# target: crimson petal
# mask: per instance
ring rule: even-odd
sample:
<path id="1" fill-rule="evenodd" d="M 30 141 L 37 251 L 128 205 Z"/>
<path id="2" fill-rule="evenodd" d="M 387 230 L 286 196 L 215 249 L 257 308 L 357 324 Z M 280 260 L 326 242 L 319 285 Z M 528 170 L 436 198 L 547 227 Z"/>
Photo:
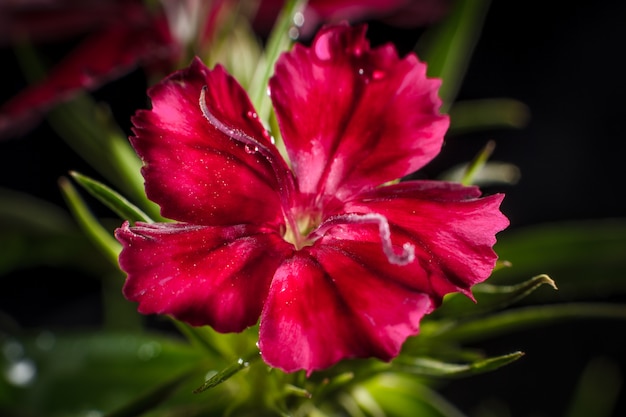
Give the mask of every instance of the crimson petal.
<path id="1" fill-rule="evenodd" d="M 331 229 L 323 239 L 334 239 L 333 245 L 353 254 L 382 275 L 391 275 L 408 285 L 416 286 L 436 299 L 441 299 L 446 293 L 459 291 L 471 297 L 470 287 L 485 280 L 491 273 L 498 257 L 492 247 L 496 242 L 496 233 L 506 228 L 510 222 L 498 209 L 504 196 L 500 194 L 480 198 L 479 188 L 438 181 L 412 181 L 384 187 L 363 194 L 345 204 L 344 211 L 355 213 L 376 213 L 385 217 L 390 224 L 392 241 L 397 249 L 407 242 L 415 246 L 415 261 L 401 268 L 385 264 L 385 257 L 382 250 L 374 245 L 379 239 L 376 228 L 350 225 Z"/>
<path id="2" fill-rule="evenodd" d="M 144 162 L 143 174 L 146 181 L 146 191 L 149 198 L 159 204 L 165 217 L 199 225 L 225 225 L 245 223 L 276 224 L 283 221 L 276 171 L 287 172 L 287 167 L 271 142 L 242 87 L 219 64 L 212 72 L 196 57 L 189 67 L 176 72 L 149 90 L 153 110 L 139 110 L 133 118 L 135 136 L 130 140 Z M 225 125 L 235 135 L 245 135 L 276 155 L 271 162 L 259 152 L 228 135 L 224 130 Z M 222 124 L 221 130 L 205 118 L 204 107 L 199 101 L 202 94 L 206 110 Z"/>
<path id="3" fill-rule="evenodd" d="M 243 225 L 228 227 L 206 227 L 183 224 L 138 224 L 131 228 L 127 222 L 116 230 L 116 237 L 124 245 L 119 259 L 121 268 L 129 275 L 122 291 L 128 299 L 139 303 L 138 310 L 145 314 L 167 314 L 193 325 L 209 325 L 221 332 L 237 332 L 257 322 L 274 272 L 282 260 L 292 249 L 276 234 L 263 232 L 257 228 Z"/>
<path id="4" fill-rule="evenodd" d="M 366 26 L 350 27 L 346 25 L 326 26 L 319 31 L 310 48 L 299 45 L 278 60 L 275 75 L 270 81 L 271 95 L 286 147 L 302 192 L 306 194 L 331 196 L 342 199 L 413 172 L 426 164 L 440 151 L 449 118 L 439 113 L 441 102 L 437 95 L 440 80 L 426 78 L 426 66 L 412 54 L 400 59 L 391 43 L 372 50 L 365 36 Z"/>
<path id="5" fill-rule="evenodd" d="M 259 345 L 263 359 L 269 364 L 289 372 L 305 369 L 309 375 L 314 370 L 324 369 L 343 359 L 375 357 L 388 361 L 398 354 L 402 344 L 407 337 L 417 333 L 421 317 L 432 310 L 432 304 L 427 294 L 415 291 L 409 287 L 386 281 L 348 254 L 330 246 L 319 246 L 314 256 L 301 252 L 283 264 L 276 273 L 261 317 Z"/>

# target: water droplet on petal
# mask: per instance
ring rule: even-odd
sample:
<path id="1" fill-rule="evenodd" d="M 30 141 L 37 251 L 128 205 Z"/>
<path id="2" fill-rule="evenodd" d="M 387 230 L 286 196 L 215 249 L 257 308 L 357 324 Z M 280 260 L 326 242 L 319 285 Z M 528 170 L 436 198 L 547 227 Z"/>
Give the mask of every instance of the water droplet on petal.
<path id="1" fill-rule="evenodd" d="M 288 35 L 290 39 L 295 40 L 296 40 L 299 38 L 300 34 L 300 32 L 297 27 L 293 26 L 291 26 L 288 31 Z"/>
<path id="2" fill-rule="evenodd" d="M 251 146 L 247 144 L 244 147 L 245 152 L 249 154 L 253 154 L 259 151 L 258 146 Z"/>
<path id="3" fill-rule="evenodd" d="M 247 117 L 254 119 L 257 119 L 258 118 L 258 114 L 256 112 L 252 111 L 248 111 L 247 113 Z"/>
<path id="4" fill-rule="evenodd" d="M 331 59 L 331 55 L 330 34 L 328 33 L 324 33 L 318 37 L 314 44 L 313 48 L 315 56 L 320 60 L 326 61 Z"/>
<path id="5" fill-rule="evenodd" d="M 347 48 L 346 52 L 355 56 L 356 57 L 360 57 L 363 53 L 363 49 L 362 45 L 355 45 L 348 48 Z"/>
<path id="6" fill-rule="evenodd" d="M 375 80 L 379 80 L 383 79 L 386 75 L 386 74 L 384 71 L 380 70 L 374 70 L 372 73 L 372 79 Z"/>
<path id="7" fill-rule="evenodd" d="M 296 12 L 293 17 L 293 23 L 298 27 L 302 27 L 305 21 L 305 19 L 303 13 L 300 12 Z"/>

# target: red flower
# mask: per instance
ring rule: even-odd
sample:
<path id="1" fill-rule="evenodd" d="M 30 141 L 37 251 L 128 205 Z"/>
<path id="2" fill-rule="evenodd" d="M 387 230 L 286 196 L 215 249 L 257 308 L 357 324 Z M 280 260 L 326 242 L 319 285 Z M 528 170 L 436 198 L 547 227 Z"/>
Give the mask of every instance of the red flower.
<path id="1" fill-rule="evenodd" d="M 140 66 L 147 68 L 149 73 L 168 73 L 177 68 L 186 48 L 190 45 L 205 45 L 212 33 L 214 19 L 224 0 L 217 1 L 208 8 L 207 3 L 185 0 L 164 0 L 162 9 L 151 10 L 143 2 L 135 0 L 90 0 L 86 2 L 64 1 L 57 0 L 52 2 L 39 2 L 11 3 L 0 6 L 0 23 L 6 23 L 0 30 L 0 43 L 13 42 L 24 38 L 40 42 L 64 35 L 68 36 L 88 32 L 84 40 L 50 71 L 42 81 L 25 89 L 0 107 L 0 138 L 21 133 L 35 123 L 49 109 L 82 91 L 95 89 L 130 72 Z"/>
<path id="2" fill-rule="evenodd" d="M 424 65 L 412 54 L 401 59 L 392 45 L 371 49 L 365 37 L 365 26 L 338 25 L 322 28 L 309 49 L 299 44 L 280 58 L 269 87 L 291 166 L 281 156 L 258 118 L 243 88 L 218 65 L 211 71 L 198 59 L 148 90 L 154 108 L 136 112 L 132 144 L 143 160 L 147 194 L 174 223 L 124 225 L 115 232 L 123 247 L 119 263 L 128 276 L 123 290 L 126 298 L 139 303 L 139 312 L 167 314 L 193 325 L 209 325 L 221 332 L 238 332 L 260 320 L 259 347 L 265 362 L 288 372 L 304 369 L 309 373 L 330 366 L 343 358 L 372 357 L 388 360 L 397 355 L 406 337 L 417 334 L 420 320 L 437 306 L 447 292 L 459 291 L 471 297 L 470 287 L 488 277 L 495 263 L 495 234 L 507 226 L 508 220 L 498 211 L 502 195 L 480 198 L 478 188 L 437 181 L 411 181 L 383 185 L 421 168 L 439 152 L 448 123 L 447 116 L 439 114 L 438 81 L 426 78 Z"/>

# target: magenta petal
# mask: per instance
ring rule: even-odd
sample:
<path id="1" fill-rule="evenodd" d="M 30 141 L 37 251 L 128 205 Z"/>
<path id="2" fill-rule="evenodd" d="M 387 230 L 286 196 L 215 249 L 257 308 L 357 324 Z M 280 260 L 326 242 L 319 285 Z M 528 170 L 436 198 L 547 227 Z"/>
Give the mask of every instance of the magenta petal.
<path id="1" fill-rule="evenodd" d="M 394 274 L 398 279 L 411 280 L 408 285 L 417 286 L 439 301 L 446 293 L 460 291 L 471 297 L 470 287 L 489 278 L 498 257 L 492 248 L 496 242 L 496 234 L 507 227 L 509 223 L 499 208 L 504 195 L 493 195 L 479 199 L 480 191 L 475 187 L 466 187 L 456 184 L 437 181 L 413 181 L 380 188 L 359 196 L 344 206 L 345 211 L 355 213 L 377 213 L 385 216 L 390 225 L 392 241 L 398 250 L 405 242 L 415 246 L 415 261 L 398 270 L 394 265 L 385 266 L 382 249 L 376 249 L 376 243 L 379 239 L 377 229 L 373 226 L 348 225 L 332 229 L 324 239 L 336 239 L 332 244 L 378 268 L 381 274 Z"/>
<path id="2" fill-rule="evenodd" d="M 173 74 L 149 90 L 153 109 L 138 111 L 133 120 L 135 136 L 130 140 L 144 162 L 143 174 L 146 182 L 146 191 L 149 198 L 159 204 L 165 217 L 198 225 L 226 225 L 243 223 L 274 224 L 282 222 L 281 201 L 275 168 L 261 153 L 239 142 L 215 127 L 204 116 L 199 99 L 206 85 L 205 100 L 208 111 L 226 126 L 255 140 L 266 149 L 274 149 L 245 92 L 237 82 L 220 65 L 211 71 L 196 57 L 189 67 Z M 274 162 L 283 173 L 289 171 L 276 150 Z"/>
<path id="3" fill-rule="evenodd" d="M 448 117 L 439 113 L 441 102 L 437 95 L 440 80 L 426 78 L 426 66 L 412 54 L 400 60 L 392 45 L 371 49 L 365 37 L 365 26 L 351 27 L 343 25 L 326 27 L 319 31 L 310 49 L 299 44 L 277 61 L 275 76 L 270 80 L 271 95 L 283 136 L 301 191 L 307 194 L 332 196 L 342 199 L 413 172 L 427 163 L 439 152 L 448 123 Z"/>
<path id="4" fill-rule="evenodd" d="M 145 314 L 167 314 L 193 325 L 209 325 L 221 332 L 239 331 L 257 322 L 272 278 L 277 267 L 291 249 L 278 235 L 263 233 L 252 227 L 242 225 L 230 227 L 206 227 L 181 224 L 138 224 L 131 228 L 127 222 L 116 231 L 116 237 L 124 245 L 120 257 L 120 267 L 129 275 L 122 291 L 128 299 L 139 303 L 138 310 Z"/>
<path id="5" fill-rule="evenodd" d="M 433 308 L 428 296 L 392 282 L 387 282 L 347 254 L 330 247 L 321 247 L 316 252 L 317 259 L 301 252 L 280 267 L 272 283 L 266 304 L 261 317 L 259 345 L 263 359 L 270 365 L 288 372 L 304 369 L 309 374 L 315 370 L 326 368 L 345 358 L 357 358 L 376 357 L 387 361 L 397 355 L 406 338 L 417 333 L 421 317 Z"/>

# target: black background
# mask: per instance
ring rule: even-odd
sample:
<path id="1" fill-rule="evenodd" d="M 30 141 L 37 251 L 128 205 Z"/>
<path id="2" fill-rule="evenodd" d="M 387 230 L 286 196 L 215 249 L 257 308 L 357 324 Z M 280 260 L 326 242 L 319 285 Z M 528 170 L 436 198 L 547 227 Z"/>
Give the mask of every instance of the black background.
<path id="1" fill-rule="evenodd" d="M 626 151 L 624 128 L 626 88 L 626 65 L 623 57 L 626 43 L 626 2 L 605 0 L 594 2 L 493 0 L 458 99 L 508 97 L 520 100 L 530 108 L 531 116 L 528 125 L 520 130 L 496 130 L 448 138 L 441 154 L 425 169 L 425 173 L 433 175 L 452 165 L 466 160 L 480 150 L 488 139 L 496 140 L 496 148 L 492 158 L 517 164 L 522 175 L 519 183 L 504 190 L 507 195 L 501 208 L 511 220 L 511 229 L 558 220 L 573 220 L 625 216 L 626 206 L 623 196 L 626 173 L 623 161 Z M 606 356 L 620 363 L 626 380 L 626 344 L 618 334 L 626 330 L 623 322 L 600 326 L 595 322 L 583 322 L 518 334 L 491 342 L 487 348 L 494 355 L 522 349 L 527 353 L 522 360 L 494 373 L 453 382 L 442 393 L 469 414 L 492 398 L 503 398 L 510 408 L 510 416 L 563 416 L 578 377 L 591 357 Z M 94 324 L 100 322 L 98 280 L 72 275 L 54 268 L 35 268 L 1 277 L 0 308 L 26 327 L 57 325 L 70 326 Z M 64 207 L 56 180 L 72 168 L 90 175 L 91 169 L 61 141 L 44 122 L 24 137 L 0 143 L 0 186 L 23 191 Z M 96 96 L 116 103 L 116 115 L 123 126 L 135 108 L 145 106 L 145 97 L 128 96 L 128 91 L 136 91 L 146 80 L 137 72 L 98 91 Z M 0 99 L 8 98 L 25 85 L 12 52 L 6 48 L 1 51 L 3 76 L 0 86 Z M 405 41 L 410 34 L 378 24 L 371 24 L 373 38 L 390 35 Z M 50 45 L 45 51 L 50 57 L 61 56 L 72 45 Z M 623 397 L 614 416 L 626 415 L 626 405 Z M 605 337 L 606 331 L 614 333 L 612 337 Z"/>

